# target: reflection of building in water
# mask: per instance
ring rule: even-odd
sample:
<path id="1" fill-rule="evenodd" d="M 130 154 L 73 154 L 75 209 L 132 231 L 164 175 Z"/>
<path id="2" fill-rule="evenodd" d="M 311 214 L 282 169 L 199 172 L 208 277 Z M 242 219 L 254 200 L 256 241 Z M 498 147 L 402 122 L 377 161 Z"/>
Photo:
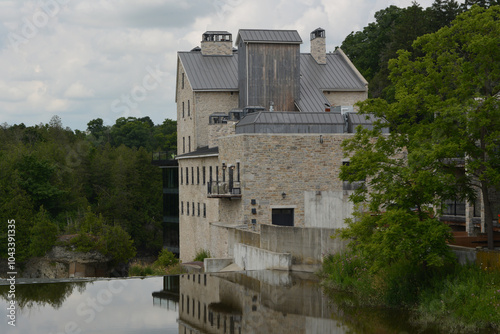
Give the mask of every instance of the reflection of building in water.
<path id="1" fill-rule="evenodd" d="M 178 311 L 179 301 L 179 276 L 165 276 L 163 279 L 163 291 L 154 292 L 152 293 L 153 299 L 153 305 L 157 307 L 166 308 L 167 310 Z"/>
<path id="2" fill-rule="evenodd" d="M 286 272 L 266 272 L 256 272 L 213 274 L 183 274 L 180 279 L 179 334 L 208 333 L 240 334 L 255 333 L 346 333 L 346 328 L 336 321 L 331 319 L 332 309 L 327 298 L 323 296 L 320 286 L 308 275 L 300 278 L 298 274 L 290 274 Z"/>

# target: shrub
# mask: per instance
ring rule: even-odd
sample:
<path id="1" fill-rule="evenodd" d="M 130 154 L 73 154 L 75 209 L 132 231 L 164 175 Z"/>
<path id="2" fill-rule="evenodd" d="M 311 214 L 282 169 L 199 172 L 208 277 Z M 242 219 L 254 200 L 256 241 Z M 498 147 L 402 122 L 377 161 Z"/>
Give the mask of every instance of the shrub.
<path id="1" fill-rule="evenodd" d="M 88 252 L 97 248 L 97 244 L 94 238 L 88 234 L 83 232 L 80 232 L 76 237 L 72 238 L 69 242 L 70 245 L 75 247 L 75 250 L 79 252 Z"/>
<path id="2" fill-rule="evenodd" d="M 165 267 L 169 267 L 175 265 L 179 263 L 179 259 L 175 257 L 175 254 L 171 252 L 166 249 L 162 249 L 159 254 L 157 259 L 154 264 L 158 266 Z"/>
<path id="3" fill-rule="evenodd" d="M 203 262 L 205 258 L 210 258 L 211 256 L 210 252 L 211 251 L 202 249 L 197 252 L 195 257 L 193 261 L 199 261 Z"/>

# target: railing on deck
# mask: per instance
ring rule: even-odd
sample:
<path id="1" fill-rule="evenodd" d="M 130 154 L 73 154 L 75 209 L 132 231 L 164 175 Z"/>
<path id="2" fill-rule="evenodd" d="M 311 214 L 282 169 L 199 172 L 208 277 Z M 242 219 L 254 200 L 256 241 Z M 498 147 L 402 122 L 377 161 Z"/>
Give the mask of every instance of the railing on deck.
<path id="1" fill-rule="evenodd" d="M 207 191 L 208 197 L 215 198 L 241 198 L 241 193 L 240 182 L 216 181 L 208 181 L 207 184 Z"/>

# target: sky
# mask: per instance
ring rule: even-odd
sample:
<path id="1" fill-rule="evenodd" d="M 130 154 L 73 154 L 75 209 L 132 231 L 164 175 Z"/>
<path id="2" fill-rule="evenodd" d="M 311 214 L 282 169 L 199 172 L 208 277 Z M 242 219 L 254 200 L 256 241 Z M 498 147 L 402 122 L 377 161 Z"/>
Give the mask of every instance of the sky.
<path id="1" fill-rule="evenodd" d="M 143 0 L 139 1 L 121 0 L 0 0 L 0 125 L 24 124 L 28 126 L 49 122 L 54 115 L 60 116 L 64 127 L 86 131 L 88 121 L 101 117 L 106 125 L 113 125 L 119 117 L 150 117 L 156 125 L 168 118 L 176 120 L 175 89 L 177 51 L 188 51 L 199 45 L 203 32 L 211 30 L 223 30 L 231 32 L 235 41 L 239 29 L 296 29 L 302 38 L 301 52 L 309 52 L 309 33 L 321 26 L 326 32 L 327 51 L 332 51 L 353 31 L 358 31 L 374 20 L 374 13 L 393 4 L 402 8 L 411 6 L 412 0 L 186 0 Z M 423 8 L 430 7 L 434 0 L 418 0 Z"/>

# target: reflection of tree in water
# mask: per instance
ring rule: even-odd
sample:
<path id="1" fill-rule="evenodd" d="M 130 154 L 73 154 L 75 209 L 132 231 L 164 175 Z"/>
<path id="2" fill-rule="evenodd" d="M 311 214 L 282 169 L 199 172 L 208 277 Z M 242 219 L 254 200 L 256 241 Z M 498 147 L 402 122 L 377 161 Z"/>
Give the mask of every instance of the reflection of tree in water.
<path id="1" fill-rule="evenodd" d="M 44 306 L 47 304 L 51 306 L 55 309 L 59 309 L 67 298 L 72 294 L 75 289 L 81 293 L 85 291 L 88 282 L 74 282 L 70 283 L 64 282 L 66 283 L 51 283 L 29 284 L 16 284 L 15 298 L 16 304 L 19 309 L 32 308 L 35 306 Z M 9 294 L 10 286 L 0 286 L 0 297 L 10 302 Z"/>

